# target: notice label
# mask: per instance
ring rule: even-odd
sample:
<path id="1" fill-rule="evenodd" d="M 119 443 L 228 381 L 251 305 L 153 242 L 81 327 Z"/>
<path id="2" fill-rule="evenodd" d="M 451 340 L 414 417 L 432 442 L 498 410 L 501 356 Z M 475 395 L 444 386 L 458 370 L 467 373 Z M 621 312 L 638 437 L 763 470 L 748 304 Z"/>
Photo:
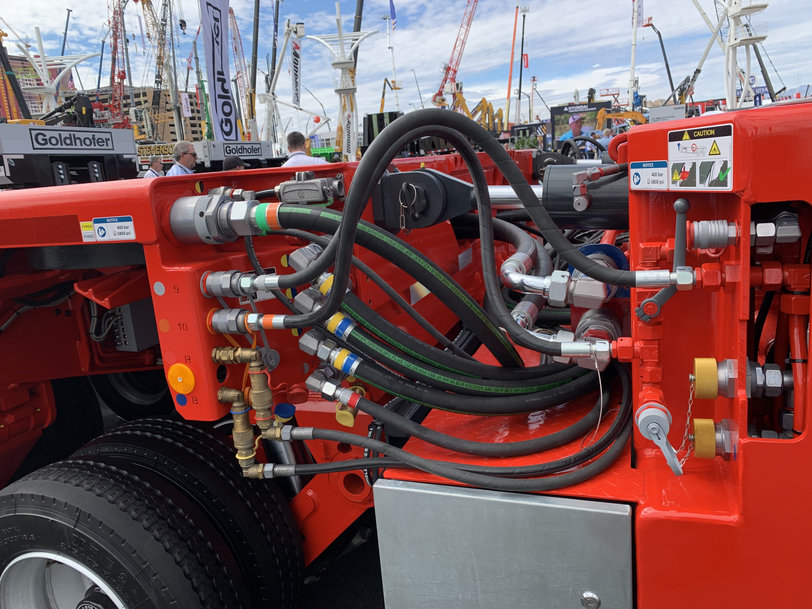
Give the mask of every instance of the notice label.
<path id="1" fill-rule="evenodd" d="M 668 163 L 664 160 L 659 161 L 631 162 L 629 169 L 630 189 L 635 190 L 668 190 Z"/>
<path id="2" fill-rule="evenodd" d="M 668 135 L 668 182 L 670 190 L 732 190 L 732 167 L 733 163 L 732 124 L 720 125 L 670 131 Z"/>
<path id="3" fill-rule="evenodd" d="M 93 218 L 92 222 L 94 237 L 96 241 L 131 241 L 136 239 L 133 220 L 132 216 L 122 216 L 119 217 Z"/>

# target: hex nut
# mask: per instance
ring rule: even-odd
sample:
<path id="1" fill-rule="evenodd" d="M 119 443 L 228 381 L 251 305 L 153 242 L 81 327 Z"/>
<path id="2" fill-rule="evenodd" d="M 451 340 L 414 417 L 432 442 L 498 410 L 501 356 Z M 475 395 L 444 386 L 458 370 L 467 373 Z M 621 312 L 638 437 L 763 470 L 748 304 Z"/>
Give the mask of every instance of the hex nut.
<path id="1" fill-rule="evenodd" d="M 570 277 L 568 271 L 559 270 L 555 270 L 550 277 L 550 285 L 548 295 L 548 301 L 551 306 L 558 307 L 565 307 L 567 303 L 568 287 Z"/>
<path id="2" fill-rule="evenodd" d="M 675 269 L 676 281 L 676 289 L 679 291 L 687 290 L 693 287 L 695 278 L 693 268 L 681 266 Z"/>
<path id="3" fill-rule="evenodd" d="M 764 387 L 764 397 L 776 397 L 781 395 L 783 390 L 783 375 L 779 366 L 775 364 L 764 364 L 764 376 L 765 380 Z"/>
<path id="4" fill-rule="evenodd" d="M 755 246 L 757 247 L 772 246 L 775 242 L 776 232 L 776 228 L 774 224 L 770 222 L 763 222 L 761 223 L 757 223 L 755 227 Z"/>
<path id="5" fill-rule="evenodd" d="M 322 396 L 326 399 L 334 399 L 336 394 L 341 388 L 339 384 L 335 381 L 331 380 L 325 380 L 321 387 L 321 392 Z"/>
<path id="6" fill-rule="evenodd" d="M 606 287 L 604 283 L 588 277 L 580 277 L 572 282 L 572 289 L 570 301 L 572 306 L 589 309 L 596 309 L 602 306 L 606 298 Z"/>
<path id="7" fill-rule="evenodd" d="M 790 243 L 798 241 L 802 235 L 801 229 L 799 225 L 797 217 L 793 214 L 786 212 L 781 212 L 775 219 L 775 243 Z"/>
<path id="8" fill-rule="evenodd" d="M 232 203 L 228 213 L 229 223 L 233 231 L 240 235 L 249 235 L 253 234 L 253 227 L 250 219 L 252 215 L 251 211 L 256 205 L 257 201 L 247 201 L 237 200 Z"/>
<path id="9" fill-rule="evenodd" d="M 308 331 L 299 338 L 299 349 L 309 355 L 316 355 L 321 341 L 318 335 L 314 332 Z"/>
<path id="10" fill-rule="evenodd" d="M 329 340 L 322 341 L 317 350 L 316 354 L 319 359 L 323 361 L 328 361 L 333 351 L 336 349 L 337 345 L 333 340 Z"/>

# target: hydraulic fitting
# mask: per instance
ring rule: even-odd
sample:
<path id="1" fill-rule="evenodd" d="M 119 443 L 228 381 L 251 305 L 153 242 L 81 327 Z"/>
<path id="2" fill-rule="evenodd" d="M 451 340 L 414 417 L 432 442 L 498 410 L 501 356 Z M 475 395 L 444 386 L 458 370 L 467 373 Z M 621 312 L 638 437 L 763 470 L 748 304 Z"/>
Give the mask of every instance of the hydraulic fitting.
<path id="1" fill-rule="evenodd" d="M 223 334 L 240 334 L 246 332 L 246 312 L 239 309 L 221 309 L 213 312 L 209 320 L 209 324 L 213 332 Z"/>
<path id="2" fill-rule="evenodd" d="M 212 351 L 211 357 L 215 363 L 232 364 L 237 364 L 261 362 L 261 356 L 259 350 L 242 347 L 215 347 Z"/>
<path id="3" fill-rule="evenodd" d="M 717 425 L 712 419 L 702 419 L 696 418 L 693 422 L 693 438 L 694 454 L 699 458 L 713 458 L 721 455 L 726 461 L 735 456 L 737 435 L 732 426 L 732 421 L 726 419 Z"/>
<path id="4" fill-rule="evenodd" d="M 738 226 L 734 223 L 723 220 L 709 220 L 691 222 L 693 249 L 720 249 L 731 245 L 735 245 L 738 239 Z"/>
<path id="5" fill-rule="evenodd" d="M 737 364 L 735 360 L 725 360 L 718 362 L 712 358 L 695 358 L 693 378 L 695 385 L 695 396 L 700 399 L 714 399 L 718 396 L 734 398 L 736 394 Z M 777 397 L 793 387 L 793 377 L 791 371 L 783 370 L 776 364 L 768 363 L 763 365 L 747 360 L 746 367 L 745 389 L 747 398 L 768 398 Z"/>
<path id="6" fill-rule="evenodd" d="M 259 230 L 256 224 L 254 209 L 259 201 L 237 201 L 223 194 L 211 193 L 206 195 L 181 198 L 175 201 L 170 212 L 170 225 L 175 238 L 184 243 L 201 243 L 218 244 L 234 241 L 240 236 L 257 234 Z"/>
<path id="7" fill-rule="evenodd" d="M 317 244 L 312 243 L 306 246 L 301 247 L 292 252 L 288 257 L 288 265 L 296 271 L 302 271 L 307 269 L 323 252 L 323 248 Z"/>
<path id="8" fill-rule="evenodd" d="M 667 436 L 672 420 L 669 410 L 657 400 L 650 400 L 644 402 L 635 415 L 635 422 L 642 436 L 652 441 L 661 451 L 673 473 L 678 476 L 682 475 L 683 471 L 675 450 L 668 440 Z"/>
<path id="9" fill-rule="evenodd" d="M 595 369 L 597 360 L 597 369 L 604 370 L 611 361 L 611 350 L 608 346 L 620 337 L 621 333 L 620 324 L 615 315 L 607 309 L 590 309 L 582 315 L 576 327 L 575 334 L 576 338 L 593 344 L 594 348 L 591 358 L 580 358 L 576 361 L 581 368 Z"/>
<path id="10" fill-rule="evenodd" d="M 209 297 L 235 297 L 251 295 L 256 293 L 257 291 L 253 284 L 255 273 L 245 273 L 235 270 L 230 271 L 222 271 L 206 272 L 201 279 L 201 287 L 204 294 Z"/>
<path id="11" fill-rule="evenodd" d="M 549 289 L 547 294 L 547 298 L 550 305 L 556 307 L 565 307 L 567 303 L 567 299 L 569 291 L 569 286 L 570 276 L 568 272 L 563 270 L 554 270 L 550 277 Z"/>
<path id="12" fill-rule="evenodd" d="M 309 287 L 294 296 L 294 303 L 299 311 L 307 313 L 314 311 L 322 305 L 324 301 L 324 296 L 315 288 Z"/>
<path id="13" fill-rule="evenodd" d="M 254 464 L 255 456 L 255 437 L 253 427 L 250 421 L 250 407 L 245 403 L 242 391 L 233 388 L 221 387 L 218 391 L 217 398 L 220 403 L 231 404 L 231 411 L 233 424 L 232 429 L 232 437 L 238 462 L 243 469 L 247 468 Z"/>
<path id="14" fill-rule="evenodd" d="M 326 202 L 330 205 L 334 198 L 343 198 L 345 193 L 343 175 L 339 174 L 334 178 L 313 178 L 313 172 L 297 172 L 293 180 L 280 183 L 276 188 L 276 195 L 280 202 L 301 204 Z"/>

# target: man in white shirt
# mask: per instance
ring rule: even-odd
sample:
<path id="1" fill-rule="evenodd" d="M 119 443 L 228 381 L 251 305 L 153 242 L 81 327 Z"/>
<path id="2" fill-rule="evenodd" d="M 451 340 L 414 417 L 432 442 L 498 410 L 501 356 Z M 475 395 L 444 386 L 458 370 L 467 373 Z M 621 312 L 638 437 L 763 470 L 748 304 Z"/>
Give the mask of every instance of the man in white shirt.
<path id="1" fill-rule="evenodd" d="M 191 142 L 185 141 L 180 141 L 174 146 L 173 157 L 175 162 L 171 168 L 167 171 L 166 176 L 173 176 L 194 174 L 194 168 L 197 162 L 197 155 Z"/>
<path id="2" fill-rule="evenodd" d="M 163 168 L 163 163 L 161 157 L 157 156 L 151 156 L 149 160 L 149 168 L 143 177 L 146 178 L 153 178 L 160 177 L 164 175 Z"/>
<path id="3" fill-rule="evenodd" d="M 289 157 L 282 165 L 282 167 L 301 166 L 307 166 L 327 164 L 325 159 L 318 157 L 311 157 L 306 154 L 305 136 L 297 130 L 288 134 L 287 138 L 287 142 L 289 153 Z"/>

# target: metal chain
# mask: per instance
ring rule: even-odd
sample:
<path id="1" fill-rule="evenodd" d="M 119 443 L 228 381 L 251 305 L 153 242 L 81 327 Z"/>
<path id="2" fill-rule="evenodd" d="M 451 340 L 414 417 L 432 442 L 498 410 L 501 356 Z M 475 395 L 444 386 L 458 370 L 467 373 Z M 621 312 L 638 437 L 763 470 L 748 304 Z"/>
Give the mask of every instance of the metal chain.
<path id="1" fill-rule="evenodd" d="M 680 465 L 683 466 L 688 459 L 692 451 L 693 445 L 690 430 L 692 415 L 692 409 L 694 400 L 695 386 L 695 378 L 692 373 L 689 377 L 689 390 L 688 407 L 686 415 L 686 423 L 682 442 L 678 451 L 678 454 L 686 451 L 684 455 L 680 460 Z"/>

